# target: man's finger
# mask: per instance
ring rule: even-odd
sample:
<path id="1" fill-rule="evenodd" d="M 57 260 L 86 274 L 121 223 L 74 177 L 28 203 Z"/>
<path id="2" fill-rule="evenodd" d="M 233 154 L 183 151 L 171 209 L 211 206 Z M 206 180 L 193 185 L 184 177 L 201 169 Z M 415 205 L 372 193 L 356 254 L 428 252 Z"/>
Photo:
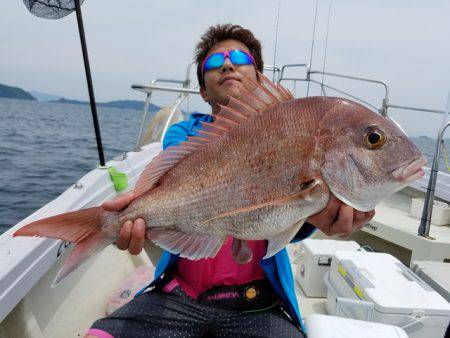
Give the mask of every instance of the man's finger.
<path id="1" fill-rule="evenodd" d="M 133 191 L 131 191 L 127 193 L 119 196 L 111 200 L 107 201 L 102 204 L 102 208 L 108 211 L 119 211 L 121 210 L 131 203 L 133 199 Z"/>
<path id="2" fill-rule="evenodd" d="M 334 221 L 338 215 L 339 209 L 342 203 L 342 202 L 333 195 L 331 195 L 331 197 L 325 209 L 324 210 L 329 218 L 330 218 L 330 221 Z"/>
<path id="3" fill-rule="evenodd" d="M 361 221 L 366 218 L 365 212 L 359 211 L 355 209 L 354 210 L 353 219 L 355 222 L 360 221 Z"/>
<path id="4" fill-rule="evenodd" d="M 116 245 L 117 247 L 122 250 L 126 250 L 129 246 L 130 241 L 131 237 L 131 231 L 133 224 L 133 222 L 129 220 L 124 223 L 121 228 L 118 239 L 117 238 Z"/>
<path id="5" fill-rule="evenodd" d="M 376 210 L 372 210 L 370 211 L 369 211 L 365 213 L 367 215 L 365 216 L 369 218 L 369 220 L 373 218 L 374 217 L 376 212 L 374 211 Z"/>
<path id="6" fill-rule="evenodd" d="M 331 225 L 330 229 L 331 233 L 336 234 L 341 234 L 346 235 L 344 234 L 352 233 L 351 232 L 353 228 L 353 208 L 345 204 L 341 204 L 339 211 L 338 219 Z"/>
<path id="7" fill-rule="evenodd" d="M 130 254 L 135 255 L 139 254 L 142 250 L 144 244 L 145 236 L 145 223 L 142 219 L 138 218 L 140 219 L 136 219 L 133 225 L 131 232 L 131 239 L 129 243 L 128 250 Z"/>
<path id="8" fill-rule="evenodd" d="M 375 211 L 374 210 L 367 212 L 363 213 L 363 217 L 361 219 L 357 220 L 354 221 L 354 226 L 359 226 L 367 224 L 374 216 L 375 215 Z"/>

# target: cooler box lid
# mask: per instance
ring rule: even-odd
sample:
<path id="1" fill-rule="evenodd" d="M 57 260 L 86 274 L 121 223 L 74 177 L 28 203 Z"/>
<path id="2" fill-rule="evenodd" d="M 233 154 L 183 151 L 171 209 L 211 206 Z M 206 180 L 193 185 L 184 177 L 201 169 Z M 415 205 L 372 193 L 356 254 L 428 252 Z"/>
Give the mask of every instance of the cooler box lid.
<path id="1" fill-rule="evenodd" d="M 416 261 L 411 264 L 411 269 L 421 278 L 426 282 L 449 302 L 450 302 L 450 263 L 429 261 Z"/>
<path id="2" fill-rule="evenodd" d="M 347 283 L 355 293 L 356 297 L 360 299 L 373 302 L 376 311 L 384 313 L 410 314 L 417 311 L 430 315 L 450 316 L 450 304 L 440 295 L 393 256 L 385 253 L 380 253 L 357 251 L 336 251 L 332 263 L 331 273 L 339 274 L 341 278 L 330 278 L 331 282 L 338 280 L 343 283 Z"/>
<path id="3" fill-rule="evenodd" d="M 317 314 L 313 314 L 306 319 L 305 323 L 308 335 L 308 338 L 333 338 L 337 337 L 342 338 L 353 338 L 357 337 L 372 338 L 408 338 L 408 337 L 404 330 L 396 326 L 371 322 L 325 315 Z"/>
<path id="4" fill-rule="evenodd" d="M 329 239 L 311 239 L 309 238 L 302 241 L 302 245 L 310 251 L 314 255 L 332 255 L 337 250 L 357 250 L 360 248 L 359 244 L 354 241 L 331 240 Z"/>

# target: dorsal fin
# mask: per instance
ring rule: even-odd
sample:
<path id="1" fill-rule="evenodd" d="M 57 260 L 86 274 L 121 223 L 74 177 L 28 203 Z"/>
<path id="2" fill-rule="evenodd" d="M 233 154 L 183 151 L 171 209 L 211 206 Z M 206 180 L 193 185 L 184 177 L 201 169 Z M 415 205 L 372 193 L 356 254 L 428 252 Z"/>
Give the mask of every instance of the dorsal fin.
<path id="1" fill-rule="evenodd" d="M 263 100 L 260 97 L 257 92 L 258 89 L 255 90 L 246 92 L 239 97 L 238 100 L 251 107 L 257 112 L 261 112 L 269 108 L 271 104 L 268 104 Z"/>
<path id="2" fill-rule="evenodd" d="M 259 83 L 254 80 L 249 78 L 248 81 L 252 82 L 252 83 L 255 87 L 255 89 L 251 92 L 254 94 L 265 103 L 269 106 L 271 106 L 281 101 L 274 95 L 273 95 L 271 91 L 267 89 L 264 83 L 266 80 L 269 81 L 263 74 L 260 74 L 260 81 Z"/>
<path id="3" fill-rule="evenodd" d="M 217 117 L 221 118 L 225 118 L 235 122 L 238 124 L 240 123 L 242 119 L 247 119 L 247 116 L 234 109 L 229 105 L 225 106 L 219 104 L 220 108 L 221 108 L 219 113 L 218 113 Z"/>
<path id="4" fill-rule="evenodd" d="M 251 107 L 243 102 L 236 99 L 232 97 L 230 97 L 228 105 L 232 110 L 238 111 L 247 117 L 249 117 L 255 114 L 257 114 L 257 111 L 252 107 Z"/>
<path id="5" fill-rule="evenodd" d="M 188 137 L 188 141 L 183 142 L 176 146 L 171 147 L 162 152 L 158 155 L 150 162 L 142 173 L 137 182 L 134 191 L 134 198 L 141 196 L 154 187 L 163 176 L 185 158 L 207 144 L 224 136 L 243 121 L 254 115 L 261 113 L 270 107 L 281 102 L 293 99 L 289 91 L 280 85 L 275 85 L 266 77 L 259 72 L 259 82 L 247 77 L 247 82 L 251 88 L 246 88 L 247 90 L 238 98 L 230 98 L 229 103 L 225 106 L 220 106 L 220 112 L 214 116 L 214 123 L 202 122 L 202 128 L 196 136 Z"/>
<path id="6" fill-rule="evenodd" d="M 280 84 L 277 84 L 277 89 L 281 91 L 284 95 L 284 97 L 286 101 L 293 100 L 295 98 L 289 90 L 288 90 Z"/>
<path id="7" fill-rule="evenodd" d="M 213 131 L 217 133 L 228 133 L 229 129 L 229 128 L 222 126 L 220 126 L 217 124 L 206 122 L 201 122 L 203 132 L 204 131 Z"/>
<path id="8" fill-rule="evenodd" d="M 261 82 L 265 88 L 266 89 L 280 101 L 286 101 L 294 99 L 293 95 L 285 88 L 279 84 L 275 84 L 268 79 L 268 78 L 263 75 L 261 78 Z"/>

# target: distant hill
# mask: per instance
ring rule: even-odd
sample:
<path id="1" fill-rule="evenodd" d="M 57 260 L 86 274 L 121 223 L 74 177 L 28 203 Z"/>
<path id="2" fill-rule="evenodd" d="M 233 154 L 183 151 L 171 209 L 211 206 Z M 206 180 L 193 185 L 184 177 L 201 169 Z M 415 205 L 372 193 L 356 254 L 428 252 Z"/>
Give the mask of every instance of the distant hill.
<path id="1" fill-rule="evenodd" d="M 0 85 L 0 97 L 4 98 L 8 98 L 26 100 L 36 100 L 36 98 L 31 95 L 31 94 L 20 88 L 16 87 L 9 86 L 1 84 Z"/>
<path id="2" fill-rule="evenodd" d="M 8 86 L 6 85 L 0 84 L 0 98 L 8 98 L 28 100 L 52 102 L 66 104 L 85 105 L 89 105 L 89 102 L 77 100 L 67 99 L 58 95 L 49 94 L 36 91 L 27 92 L 21 88 Z M 115 100 L 113 101 L 100 103 L 96 102 L 98 107 L 102 107 L 126 109 L 138 110 L 142 111 L 144 109 L 145 101 L 129 100 Z M 150 103 L 149 111 L 157 111 L 162 108 L 158 106 Z"/>
<path id="3" fill-rule="evenodd" d="M 36 91 L 30 91 L 30 94 L 34 96 L 38 101 L 54 101 L 59 99 L 63 97 L 60 95 L 56 95 L 45 93 L 40 92 Z"/>
<path id="4" fill-rule="evenodd" d="M 119 108 L 123 109 L 127 109 L 144 110 L 145 101 L 128 100 L 115 100 L 117 101 L 103 102 L 97 102 L 97 107 Z M 54 101 L 50 102 L 63 103 L 72 104 L 87 105 L 90 103 L 86 101 L 72 100 L 68 99 L 64 98 Z M 150 103 L 149 111 L 157 111 L 162 108 L 152 103 Z"/>
<path id="5" fill-rule="evenodd" d="M 97 107 L 101 107 L 118 108 L 125 109 L 144 110 L 144 101 L 130 100 L 116 100 L 112 101 L 103 103 L 97 103 Z M 67 104 L 84 105 L 89 105 L 89 102 L 85 101 L 74 100 L 63 98 L 51 102 Z M 150 103 L 149 111 L 156 111 L 161 110 L 159 106 Z"/>

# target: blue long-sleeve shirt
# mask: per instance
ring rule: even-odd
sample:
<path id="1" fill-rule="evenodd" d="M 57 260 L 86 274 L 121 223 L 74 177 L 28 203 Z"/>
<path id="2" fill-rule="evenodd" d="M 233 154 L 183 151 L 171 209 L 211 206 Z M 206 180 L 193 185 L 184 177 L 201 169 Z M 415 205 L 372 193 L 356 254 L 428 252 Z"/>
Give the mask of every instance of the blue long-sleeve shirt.
<path id="1" fill-rule="evenodd" d="M 295 292 L 294 281 L 289 258 L 285 248 L 272 257 L 260 260 L 260 265 L 276 291 L 279 295 L 287 304 L 293 322 L 301 327 L 305 331 L 303 326 Z M 171 126 L 164 136 L 163 143 L 163 149 L 177 145 L 182 142 L 187 140 L 187 136 L 195 136 L 201 128 L 201 122 L 213 122 L 213 116 L 199 113 L 190 114 L 189 120 L 180 122 Z M 167 269 L 175 264 L 180 257 L 164 250 L 155 269 L 155 279 L 149 286 L 153 286 L 162 276 Z M 315 227 L 306 222 L 300 229 L 294 238 L 293 242 L 299 241 L 308 237 L 315 231 Z"/>

